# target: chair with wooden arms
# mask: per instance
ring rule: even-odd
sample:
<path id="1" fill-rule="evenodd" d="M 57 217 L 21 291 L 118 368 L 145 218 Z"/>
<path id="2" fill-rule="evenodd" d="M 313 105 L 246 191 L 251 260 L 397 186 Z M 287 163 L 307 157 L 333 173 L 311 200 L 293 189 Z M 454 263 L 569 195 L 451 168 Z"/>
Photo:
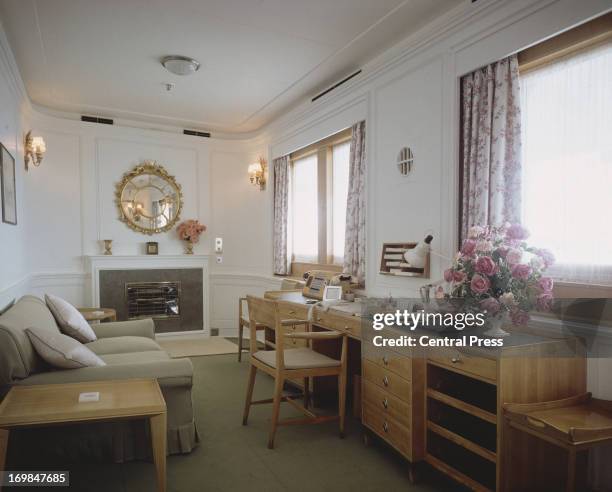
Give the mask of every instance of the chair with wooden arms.
<path id="1" fill-rule="evenodd" d="M 247 424 L 250 408 L 254 404 L 273 403 L 272 418 L 267 448 L 273 449 L 276 430 L 279 425 L 318 423 L 339 419 L 340 437 L 344 436 L 347 375 L 347 338 L 345 334 L 336 331 L 312 332 L 310 320 L 285 319 L 283 314 L 293 311 L 292 304 L 282 301 L 273 301 L 247 295 L 247 300 L 250 316 L 250 368 L 243 420 L 243 425 Z M 337 376 L 339 393 L 338 415 L 326 416 L 318 416 L 308 409 L 308 395 L 309 379 L 321 376 Z M 261 370 L 274 378 L 275 386 L 273 398 L 264 400 L 252 401 L 253 391 L 257 370 Z M 335 339 L 342 338 L 341 358 L 337 360 L 314 351 L 312 347 L 312 340 Z M 258 323 L 274 329 L 276 345 L 275 350 L 258 350 L 255 337 Z M 282 396 L 284 383 L 290 379 L 304 379 L 304 406 L 294 400 L 300 396 Z M 289 403 L 307 416 L 304 418 L 292 418 L 279 421 L 280 401 Z M 308 346 L 300 348 L 285 348 L 284 339 L 300 339 L 307 340 Z M 286 326 L 292 326 L 299 323 L 305 325 L 305 331 L 286 333 Z"/>
<path id="2" fill-rule="evenodd" d="M 239 298 L 238 323 L 238 362 L 241 362 L 244 344 L 244 328 L 249 326 L 249 321 L 248 310 L 244 310 L 244 303 L 246 303 L 246 297 Z M 302 281 L 290 279 L 283 279 L 281 283 L 280 290 L 301 290 L 304 284 Z M 274 343 L 266 340 L 265 345 L 274 349 Z M 265 330 L 266 326 L 259 324 L 256 331 L 261 331 Z"/>

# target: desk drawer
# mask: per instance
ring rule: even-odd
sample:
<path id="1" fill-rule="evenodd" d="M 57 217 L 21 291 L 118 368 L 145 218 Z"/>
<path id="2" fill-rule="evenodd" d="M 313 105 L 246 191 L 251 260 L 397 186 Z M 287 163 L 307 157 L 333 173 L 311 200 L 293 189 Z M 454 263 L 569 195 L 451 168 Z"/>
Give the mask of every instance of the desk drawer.
<path id="1" fill-rule="evenodd" d="M 361 318 L 353 316 L 345 316 L 339 315 L 318 309 L 315 309 L 313 320 L 314 324 L 328 329 L 335 330 L 346 333 L 350 336 L 357 338 L 361 338 Z"/>
<path id="2" fill-rule="evenodd" d="M 411 384 L 409 380 L 405 379 L 394 373 L 366 359 L 364 359 L 362 364 L 363 376 L 365 380 L 370 382 L 387 391 L 405 402 L 410 403 L 411 399 Z"/>
<path id="3" fill-rule="evenodd" d="M 384 350 L 376 347 L 373 348 L 368 346 L 368 347 L 364 349 L 364 357 L 368 360 L 408 380 L 412 380 L 412 359 L 398 354 L 399 353 Z"/>
<path id="4" fill-rule="evenodd" d="M 432 354 L 427 358 L 435 363 L 455 371 L 467 373 L 495 383 L 497 379 L 497 364 L 496 360 L 482 357 L 476 357 L 466 354 L 455 349 L 445 348 L 441 349 L 432 349 Z"/>
<path id="5" fill-rule="evenodd" d="M 410 428 L 411 416 L 411 405 L 401 400 L 385 390 L 366 380 L 363 381 L 363 401 L 370 405 L 383 415 L 392 418 L 405 427 Z"/>
<path id="6" fill-rule="evenodd" d="M 308 339 L 301 339 L 285 338 L 284 336 L 284 343 L 283 345 L 287 348 L 302 348 L 308 346 Z M 299 325 L 291 326 L 287 326 L 283 328 L 285 334 L 307 331 L 307 326 L 301 324 Z"/>
<path id="7" fill-rule="evenodd" d="M 306 320 L 308 317 L 308 307 L 304 305 L 292 304 L 288 306 L 287 304 L 279 304 L 279 311 L 280 319 L 302 319 Z"/>
<path id="8" fill-rule="evenodd" d="M 378 408 L 371 405 L 366 402 L 363 408 L 363 423 L 378 435 L 388 442 L 399 451 L 410 459 L 412 458 L 411 448 L 412 446 L 410 429 L 402 425 L 392 418 L 382 413 Z"/>

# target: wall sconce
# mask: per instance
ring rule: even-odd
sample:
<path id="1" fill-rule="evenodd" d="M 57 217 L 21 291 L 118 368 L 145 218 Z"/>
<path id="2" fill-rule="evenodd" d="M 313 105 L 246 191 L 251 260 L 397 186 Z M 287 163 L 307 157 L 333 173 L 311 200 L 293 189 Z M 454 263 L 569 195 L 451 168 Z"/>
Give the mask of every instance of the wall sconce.
<path id="1" fill-rule="evenodd" d="M 266 181 L 265 180 L 265 176 L 266 162 L 264 158 L 260 158 L 258 162 L 249 165 L 248 170 L 249 177 L 252 184 L 260 187 L 260 190 L 264 190 Z"/>
<path id="2" fill-rule="evenodd" d="M 30 161 L 36 168 L 41 164 L 44 154 L 46 150 L 46 145 L 42 137 L 32 137 L 31 132 L 32 131 L 28 131 L 25 137 L 24 148 L 24 152 L 25 168 L 27 172 L 29 165 Z"/>

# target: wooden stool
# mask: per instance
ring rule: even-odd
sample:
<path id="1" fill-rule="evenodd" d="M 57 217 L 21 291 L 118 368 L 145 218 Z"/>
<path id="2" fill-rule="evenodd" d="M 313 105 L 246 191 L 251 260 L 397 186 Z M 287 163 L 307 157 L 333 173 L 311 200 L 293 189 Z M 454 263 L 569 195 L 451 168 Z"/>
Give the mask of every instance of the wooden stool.
<path id="1" fill-rule="evenodd" d="M 590 392 L 570 398 L 548 402 L 524 404 L 504 404 L 504 411 L 505 417 L 508 427 L 522 431 L 567 450 L 568 454 L 568 465 L 566 487 L 566 491 L 574 491 L 576 484 L 576 456 L 578 452 L 587 450 L 595 446 L 612 441 L 612 401 L 593 399 Z M 504 454 L 507 460 L 512 453 L 512 449 L 506 449 Z M 506 474 L 512 475 L 512 470 L 506 465 Z M 541 471 L 546 474 L 546 469 Z"/>

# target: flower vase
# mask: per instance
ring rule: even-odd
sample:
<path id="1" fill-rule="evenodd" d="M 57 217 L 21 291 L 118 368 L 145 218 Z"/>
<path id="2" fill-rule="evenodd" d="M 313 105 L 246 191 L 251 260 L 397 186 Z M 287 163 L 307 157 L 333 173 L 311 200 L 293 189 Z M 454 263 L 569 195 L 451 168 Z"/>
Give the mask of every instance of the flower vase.
<path id="1" fill-rule="evenodd" d="M 193 242 L 191 241 L 186 241 L 186 247 L 185 254 L 189 255 L 193 255 L 194 254 L 193 247 Z"/>
<path id="2" fill-rule="evenodd" d="M 499 338 L 508 336 L 511 334 L 506 331 L 502 328 L 507 323 L 508 319 L 508 314 L 505 310 L 503 312 L 495 316 L 487 318 L 487 323 L 488 329 L 484 332 L 484 336 L 495 338 Z"/>

